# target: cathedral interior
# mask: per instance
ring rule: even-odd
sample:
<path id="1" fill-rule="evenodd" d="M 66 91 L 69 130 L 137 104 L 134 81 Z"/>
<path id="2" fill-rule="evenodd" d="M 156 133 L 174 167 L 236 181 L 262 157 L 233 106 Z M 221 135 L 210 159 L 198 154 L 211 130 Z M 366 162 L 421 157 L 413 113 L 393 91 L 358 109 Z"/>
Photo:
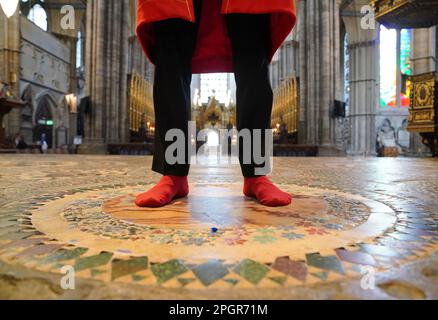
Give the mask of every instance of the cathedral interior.
<path id="1" fill-rule="evenodd" d="M 135 195 L 152 186 L 160 176 L 150 170 L 154 148 L 155 121 L 153 96 L 154 66 L 145 56 L 136 35 L 136 0 L 0 0 L 0 295 L 4 299 L 400 299 L 438 299 L 438 108 L 438 0 L 295 0 L 297 24 L 274 57 L 269 72 L 274 98 L 271 126 L 274 134 L 272 180 L 295 197 L 291 206 L 280 208 L 267 208 L 243 196 L 238 163 L 218 163 L 210 156 L 204 164 L 194 164 L 190 176 L 192 195 L 159 209 L 137 208 L 133 201 Z M 197 131 L 208 130 L 207 144 L 210 150 L 221 150 L 218 130 L 236 128 L 236 84 L 232 73 L 194 74 L 191 85 L 192 117 Z M 74 268 L 76 278 L 74 291 L 60 288 L 66 265 Z"/>

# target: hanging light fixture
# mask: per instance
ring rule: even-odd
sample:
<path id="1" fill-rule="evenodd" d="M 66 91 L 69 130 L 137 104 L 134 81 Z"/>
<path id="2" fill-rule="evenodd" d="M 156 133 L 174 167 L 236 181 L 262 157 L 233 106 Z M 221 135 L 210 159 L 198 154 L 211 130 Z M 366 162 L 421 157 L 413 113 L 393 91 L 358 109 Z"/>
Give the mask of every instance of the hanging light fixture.
<path id="1" fill-rule="evenodd" d="M 74 94 L 68 94 L 70 95 L 66 95 L 66 97 L 65 97 L 71 113 L 77 113 L 77 96 Z"/>
<path id="2" fill-rule="evenodd" d="M 16 12 L 19 1 L 20 0 L 0 0 L 0 4 L 3 10 L 3 11 L 7 17 L 8 18 L 12 17 L 15 13 Z"/>

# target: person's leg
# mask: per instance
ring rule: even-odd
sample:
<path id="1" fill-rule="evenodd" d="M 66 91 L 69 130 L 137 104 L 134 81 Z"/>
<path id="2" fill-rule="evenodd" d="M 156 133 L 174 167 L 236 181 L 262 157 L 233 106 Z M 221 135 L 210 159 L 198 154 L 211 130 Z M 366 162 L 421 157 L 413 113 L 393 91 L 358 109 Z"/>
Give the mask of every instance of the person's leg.
<path id="1" fill-rule="evenodd" d="M 191 119 L 191 102 L 190 85 L 192 77 L 192 58 L 196 45 L 198 23 L 193 23 L 179 19 L 171 19 L 154 23 L 154 28 L 156 43 L 154 55 L 155 61 L 154 95 L 155 117 L 155 146 L 152 170 L 163 175 L 161 181 L 153 188 L 137 197 L 136 204 L 142 207 L 159 207 L 167 204 L 176 198 L 188 196 L 189 190 L 187 176 L 189 172 L 189 150 L 186 150 L 185 163 L 170 164 L 165 160 L 166 149 L 173 143 L 165 140 L 166 134 L 170 129 L 179 129 L 185 134 L 185 146 L 187 146 L 188 132 L 188 123 Z M 199 22 L 201 0 L 194 0 L 197 16 Z"/>
<path id="2" fill-rule="evenodd" d="M 252 134 L 254 129 L 260 129 L 264 132 L 271 129 L 270 125 L 273 101 L 273 93 L 269 78 L 268 46 L 270 27 L 269 15 L 245 14 L 229 14 L 227 18 L 228 31 L 233 53 L 233 60 L 237 89 L 237 128 L 239 132 L 248 128 Z M 290 195 L 282 191 L 272 184 L 266 176 L 256 174 L 256 167 L 270 167 L 270 162 L 260 166 L 255 164 L 253 153 L 251 151 L 251 163 L 244 163 L 244 157 L 243 152 L 245 148 L 242 144 L 250 142 L 241 141 L 239 152 L 239 158 L 243 174 L 245 178 L 244 192 L 247 196 L 257 198 L 262 204 L 270 206 L 280 206 L 289 205 L 292 199 Z M 266 135 L 262 134 L 261 145 L 263 151 L 265 148 L 264 139 Z"/>

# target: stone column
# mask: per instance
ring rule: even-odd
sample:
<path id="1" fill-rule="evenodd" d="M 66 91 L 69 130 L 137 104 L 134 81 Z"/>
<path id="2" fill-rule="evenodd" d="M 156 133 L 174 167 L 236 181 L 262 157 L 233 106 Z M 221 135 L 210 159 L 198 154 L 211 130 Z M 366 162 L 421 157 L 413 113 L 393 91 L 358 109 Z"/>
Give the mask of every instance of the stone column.
<path id="1" fill-rule="evenodd" d="M 127 99 L 127 83 L 130 27 L 129 14 L 129 0 L 89 0 L 87 4 L 86 67 L 86 94 L 91 100 L 91 112 L 86 116 L 85 127 L 85 141 L 80 150 L 81 153 L 105 153 L 107 143 L 127 143 L 129 138 Z"/>
<path id="2" fill-rule="evenodd" d="M 376 113 L 379 107 L 379 57 L 379 44 L 378 40 L 379 32 L 379 28 L 377 24 L 375 29 L 365 29 L 361 28 L 361 16 L 359 11 L 343 17 L 349 39 L 350 65 L 350 103 L 348 116 L 350 124 L 350 145 L 347 152 L 351 155 L 358 155 L 365 156 L 376 155 Z"/>
<path id="3" fill-rule="evenodd" d="M 1 9 L 0 12 L 0 80 L 9 84 L 12 91 L 16 97 L 20 97 L 19 86 L 19 76 L 20 54 L 20 16 L 17 9 L 16 13 L 8 19 Z M 9 114 L 4 117 L 4 124 L 0 124 L 0 126 L 4 125 L 6 137 L 13 137 L 20 129 L 20 110 L 14 108 Z"/>
<path id="4" fill-rule="evenodd" d="M 299 15 L 300 51 L 300 92 L 301 106 L 300 121 L 301 125 L 300 132 L 300 142 L 319 146 L 321 155 L 336 155 L 340 152 L 335 145 L 336 136 L 335 131 L 336 122 L 332 115 L 332 107 L 335 99 L 341 100 L 340 67 L 340 41 L 339 8 L 337 0 L 301 0 L 299 4 Z"/>

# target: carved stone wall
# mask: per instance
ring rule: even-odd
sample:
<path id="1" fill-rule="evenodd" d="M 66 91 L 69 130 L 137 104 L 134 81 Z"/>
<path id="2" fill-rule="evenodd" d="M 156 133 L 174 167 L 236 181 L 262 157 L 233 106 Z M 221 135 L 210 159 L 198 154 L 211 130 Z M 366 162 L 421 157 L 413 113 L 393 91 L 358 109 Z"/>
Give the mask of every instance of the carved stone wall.
<path id="1" fill-rule="evenodd" d="M 19 131 L 25 136 L 25 141 L 29 144 L 37 141 L 41 138 L 35 129 L 38 125 L 36 115 L 41 107 L 47 107 L 50 112 L 53 122 L 53 128 L 51 133 L 51 138 L 53 142 L 53 148 L 62 147 L 71 143 L 75 133 L 70 131 L 70 111 L 65 100 L 65 96 L 70 93 L 71 84 L 71 80 L 70 76 L 72 60 L 70 47 L 65 44 L 55 36 L 39 28 L 24 17 L 20 17 L 21 32 L 20 49 L 21 53 L 20 58 L 20 97 L 27 102 L 27 106 L 20 114 L 20 126 Z"/>
<path id="2" fill-rule="evenodd" d="M 0 80 L 9 84 L 12 91 L 15 96 L 19 95 L 18 77 L 20 60 L 19 56 L 20 52 L 20 21 L 18 12 L 8 19 L 4 14 L 2 10 L 0 10 Z M 6 137 L 12 138 L 18 131 L 20 124 L 19 115 L 19 111 L 15 109 L 5 116 L 3 121 L 0 125 L 5 128 Z"/>

